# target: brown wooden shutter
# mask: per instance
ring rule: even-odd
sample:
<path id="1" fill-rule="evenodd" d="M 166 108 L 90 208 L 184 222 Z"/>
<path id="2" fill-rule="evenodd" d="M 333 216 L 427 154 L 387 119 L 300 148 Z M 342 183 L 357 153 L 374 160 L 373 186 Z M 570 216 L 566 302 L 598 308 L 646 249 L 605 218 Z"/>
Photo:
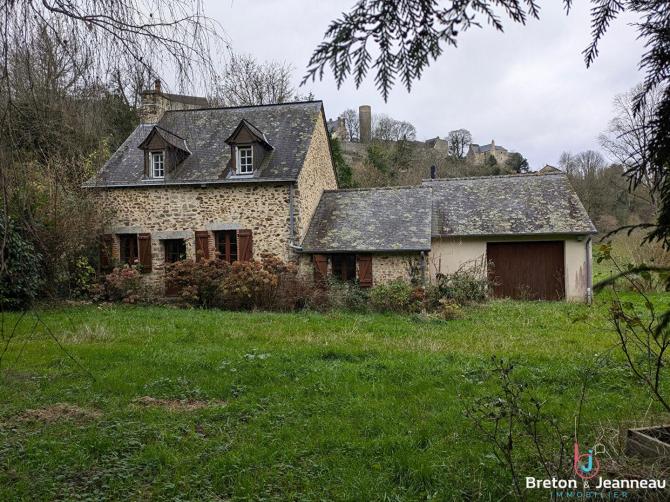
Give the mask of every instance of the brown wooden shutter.
<path id="1" fill-rule="evenodd" d="M 100 272 L 106 272 L 112 270 L 113 256 L 113 234 L 103 234 L 100 239 Z"/>
<path id="2" fill-rule="evenodd" d="M 139 262 L 143 273 L 150 272 L 152 268 L 151 238 L 150 233 L 143 233 L 138 235 L 138 244 Z"/>
<path id="3" fill-rule="evenodd" d="M 209 251 L 209 242 L 210 236 L 208 231 L 195 231 L 195 238 L 196 261 L 203 259 L 207 260 L 210 256 Z"/>
<path id="4" fill-rule="evenodd" d="M 357 255 L 359 285 L 362 287 L 371 287 L 373 283 L 372 270 L 372 255 Z"/>
<path id="5" fill-rule="evenodd" d="M 238 257 L 238 261 L 249 261 L 253 259 L 252 230 L 238 230 L 237 233 Z"/>
<path id="6" fill-rule="evenodd" d="M 327 278 L 328 263 L 328 259 L 326 255 L 315 254 L 312 258 L 313 258 L 314 271 L 314 278 L 315 282 L 320 283 L 324 283 Z"/>

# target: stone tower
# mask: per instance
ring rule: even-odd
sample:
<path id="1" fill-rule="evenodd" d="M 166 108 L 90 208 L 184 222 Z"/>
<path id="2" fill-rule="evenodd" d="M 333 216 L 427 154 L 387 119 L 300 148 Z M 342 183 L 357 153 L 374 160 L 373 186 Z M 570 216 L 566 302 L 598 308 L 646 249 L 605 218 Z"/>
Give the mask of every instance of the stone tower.
<path id="1" fill-rule="evenodd" d="M 372 138 L 372 127 L 371 106 L 367 105 L 360 105 L 359 110 L 360 143 L 369 143 Z"/>

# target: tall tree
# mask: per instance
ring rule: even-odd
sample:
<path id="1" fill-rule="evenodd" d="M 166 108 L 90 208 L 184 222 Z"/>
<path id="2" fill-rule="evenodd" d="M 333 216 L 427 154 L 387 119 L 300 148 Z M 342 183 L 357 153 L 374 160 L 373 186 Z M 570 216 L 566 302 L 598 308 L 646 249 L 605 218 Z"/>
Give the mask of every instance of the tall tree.
<path id="1" fill-rule="evenodd" d="M 472 142 L 472 134 L 466 129 L 458 129 L 449 132 L 446 139 L 448 144 L 448 152 L 450 156 L 460 159 L 464 158 L 467 152 L 467 148 Z"/>
<path id="2" fill-rule="evenodd" d="M 414 140 L 416 137 L 416 129 L 411 123 L 394 119 L 384 114 L 378 114 L 373 117 L 373 138 L 382 141 L 389 141 Z"/>
<path id="3" fill-rule="evenodd" d="M 649 93 L 644 103 L 636 113 L 635 108 L 635 99 L 643 89 L 641 84 L 626 92 L 618 95 L 614 98 L 614 116 L 605 132 L 598 137 L 601 145 L 607 153 L 628 171 L 634 172 L 639 165 L 651 165 L 655 160 L 648 157 L 650 151 L 649 147 L 653 137 L 653 121 L 662 98 L 662 89 L 656 88 Z M 639 177 L 639 182 L 651 191 L 658 183 L 657 177 L 659 172 L 658 165 L 646 170 Z"/>
<path id="4" fill-rule="evenodd" d="M 216 97 L 224 106 L 245 106 L 282 103 L 298 99 L 293 82 L 294 67 L 288 63 L 273 61 L 259 62 L 253 56 L 231 53 L 228 61 L 218 80 L 216 88 Z"/>
<path id="5" fill-rule="evenodd" d="M 505 168 L 509 171 L 515 173 L 527 173 L 529 170 L 529 164 L 526 158 L 524 158 L 519 152 L 511 153 L 505 162 Z"/>
<path id="6" fill-rule="evenodd" d="M 350 141 L 354 141 L 359 139 L 360 124 L 359 119 L 359 115 L 357 111 L 353 109 L 346 109 L 341 115 L 345 121 L 345 125 L 347 132 Z"/>

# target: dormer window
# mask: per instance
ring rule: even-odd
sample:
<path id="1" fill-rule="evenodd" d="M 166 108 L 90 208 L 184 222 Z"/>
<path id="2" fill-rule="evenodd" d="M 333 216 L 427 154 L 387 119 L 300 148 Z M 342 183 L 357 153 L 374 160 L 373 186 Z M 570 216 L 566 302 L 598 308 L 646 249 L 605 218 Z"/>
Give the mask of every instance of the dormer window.
<path id="1" fill-rule="evenodd" d="M 151 152 L 151 169 L 152 177 L 155 178 L 161 179 L 165 177 L 164 152 Z"/>
<path id="2" fill-rule="evenodd" d="M 252 146 L 237 146 L 237 158 L 238 174 L 253 174 L 253 150 Z"/>

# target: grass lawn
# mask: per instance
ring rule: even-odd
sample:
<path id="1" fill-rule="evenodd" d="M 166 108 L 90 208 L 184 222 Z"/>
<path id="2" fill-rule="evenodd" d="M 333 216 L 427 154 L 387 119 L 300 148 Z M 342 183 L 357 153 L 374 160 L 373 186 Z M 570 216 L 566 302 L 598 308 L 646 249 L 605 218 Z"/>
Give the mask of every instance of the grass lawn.
<path id="1" fill-rule="evenodd" d="M 176 309 L 165 307 L 77 306 L 41 310 L 38 316 L 94 379 L 67 356 L 29 314 L 18 326 L 19 337 L 4 356 L 0 376 L 0 500 L 115 499 L 226 500 L 230 499 L 355 500 L 436 500 L 499 499 L 509 492 L 509 478 L 462 413 L 468 401 L 491 392 L 494 384 L 485 378 L 492 354 L 516 360 L 518 372 L 569 431 L 580 391 L 579 375 L 587 369 L 592 376 L 582 420 L 583 442 L 594 440 L 604 424 L 611 427 L 660 412 L 647 393 L 631 379 L 621 356 L 611 349 L 616 339 L 606 328 L 604 299 L 600 297 L 593 308 L 577 304 L 498 301 L 466 309 L 464 319 L 445 322 L 389 315 L 238 313 Z M 12 328 L 19 316 L 4 314 L 5 331 Z M 653 298 L 666 307 L 670 298 L 659 294 Z"/>

